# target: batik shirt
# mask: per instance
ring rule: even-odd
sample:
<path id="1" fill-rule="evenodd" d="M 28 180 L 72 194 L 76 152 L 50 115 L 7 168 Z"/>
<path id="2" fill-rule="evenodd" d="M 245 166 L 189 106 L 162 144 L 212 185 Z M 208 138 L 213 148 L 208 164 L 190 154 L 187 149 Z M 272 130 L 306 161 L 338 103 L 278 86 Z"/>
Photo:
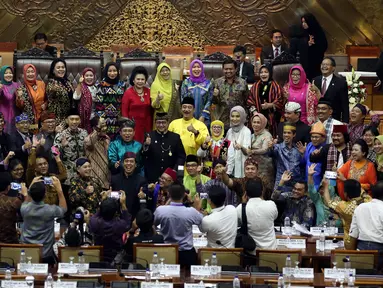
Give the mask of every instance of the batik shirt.
<path id="1" fill-rule="evenodd" d="M 95 214 L 101 200 L 101 192 L 103 191 L 102 184 L 97 178 L 91 177 L 87 180 L 77 177 L 72 179 L 69 194 L 69 201 L 70 199 L 73 214 L 78 207 L 82 207 L 87 210 L 92 214 Z M 93 186 L 94 190 L 92 194 L 88 194 L 86 190 L 88 186 Z"/>

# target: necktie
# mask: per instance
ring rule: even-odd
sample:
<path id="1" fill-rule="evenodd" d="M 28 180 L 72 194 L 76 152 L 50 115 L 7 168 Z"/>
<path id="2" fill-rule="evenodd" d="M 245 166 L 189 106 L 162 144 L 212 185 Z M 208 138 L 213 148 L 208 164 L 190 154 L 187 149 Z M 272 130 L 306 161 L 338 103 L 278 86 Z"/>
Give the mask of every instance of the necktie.
<path id="1" fill-rule="evenodd" d="M 279 48 L 276 48 L 275 51 L 275 57 L 273 58 L 275 58 L 279 56 Z"/>
<path id="2" fill-rule="evenodd" d="M 326 85 L 327 87 L 326 83 L 327 79 L 325 78 L 323 78 L 323 84 L 322 82 L 321 93 L 323 97 L 326 91 Z"/>

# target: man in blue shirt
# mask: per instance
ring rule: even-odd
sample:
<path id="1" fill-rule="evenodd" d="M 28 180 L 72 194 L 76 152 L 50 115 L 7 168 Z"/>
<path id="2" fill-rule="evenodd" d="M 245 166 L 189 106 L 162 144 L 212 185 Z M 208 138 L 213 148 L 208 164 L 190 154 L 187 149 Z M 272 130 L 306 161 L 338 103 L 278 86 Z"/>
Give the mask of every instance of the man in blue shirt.
<path id="1" fill-rule="evenodd" d="M 180 184 L 173 184 L 169 189 L 170 201 L 170 205 L 161 206 L 157 208 L 154 214 L 155 218 L 154 221 L 155 226 L 161 225 L 161 233 L 164 237 L 165 243 L 178 243 L 179 247 L 179 264 L 183 267 L 197 264 L 197 254 L 193 246 L 193 240 L 192 225 L 199 225 L 202 223 L 203 215 L 199 212 L 201 209 L 201 202 L 198 194 L 195 195 L 193 207 L 187 207 L 183 204 L 185 196 L 187 196 L 184 186 Z"/>

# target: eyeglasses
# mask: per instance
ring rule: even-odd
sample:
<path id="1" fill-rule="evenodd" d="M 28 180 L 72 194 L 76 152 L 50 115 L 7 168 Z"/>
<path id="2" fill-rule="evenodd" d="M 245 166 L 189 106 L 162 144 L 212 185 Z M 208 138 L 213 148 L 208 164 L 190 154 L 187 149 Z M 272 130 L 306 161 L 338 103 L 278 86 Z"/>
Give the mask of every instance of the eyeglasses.
<path id="1" fill-rule="evenodd" d="M 299 78 L 301 75 L 299 74 L 291 74 L 291 77 Z"/>
<path id="2" fill-rule="evenodd" d="M 199 165 L 196 163 L 189 163 L 185 165 L 187 166 L 185 167 L 191 167 L 189 168 L 193 167 L 197 167 Z"/>

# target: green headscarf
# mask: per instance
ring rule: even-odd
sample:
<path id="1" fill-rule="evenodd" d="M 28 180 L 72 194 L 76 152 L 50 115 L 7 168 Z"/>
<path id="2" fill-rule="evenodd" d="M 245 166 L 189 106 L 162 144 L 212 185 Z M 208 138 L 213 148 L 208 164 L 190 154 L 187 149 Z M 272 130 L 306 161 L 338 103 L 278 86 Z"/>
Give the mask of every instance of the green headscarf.
<path id="1" fill-rule="evenodd" d="M 13 74 L 13 71 L 11 67 L 6 65 L 7 66 L 2 66 L 0 70 L 0 80 L 1 84 L 6 85 L 10 85 L 12 84 L 12 80 L 9 82 L 4 79 L 5 72 L 8 68 L 9 69 L 12 71 Z"/>
<path id="2" fill-rule="evenodd" d="M 383 153 L 381 154 L 377 154 L 376 157 L 376 162 L 378 166 L 379 168 L 379 166 L 383 166 Z M 375 139 L 379 140 L 383 145 L 383 135 L 378 135 L 380 136 L 375 137 Z"/>

